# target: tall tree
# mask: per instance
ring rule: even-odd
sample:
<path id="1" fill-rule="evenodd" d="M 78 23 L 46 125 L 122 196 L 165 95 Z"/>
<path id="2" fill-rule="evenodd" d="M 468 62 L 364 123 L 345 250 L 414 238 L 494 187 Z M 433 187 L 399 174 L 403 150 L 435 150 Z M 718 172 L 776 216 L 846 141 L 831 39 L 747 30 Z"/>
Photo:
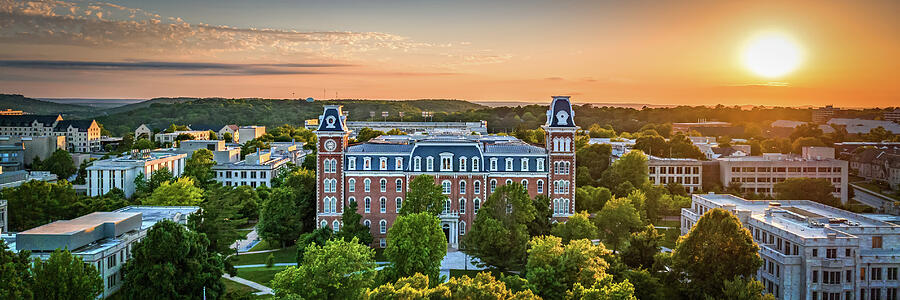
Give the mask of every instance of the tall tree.
<path id="1" fill-rule="evenodd" d="M 532 199 L 532 204 L 535 209 L 535 219 L 531 222 L 527 223 L 527 225 L 529 236 L 537 236 L 550 234 L 551 228 L 551 223 L 552 211 L 550 207 L 551 203 L 551 199 L 545 195 L 538 195 Z"/>
<path id="2" fill-rule="evenodd" d="M 9 250 L 4 240 L 0 240 L 0 299 L 33 299 L 34 295 L 32 289 L 34 282 L 30 268 L 31 264 L 30 251 L 26 250 L 19 251 L 18 253 Z"/>
<path id="3" fill-rule="evenodd" d="M 74 256 L 67 250 L 56 249 L 47 260 L 36 259 L 32 268 L 34 279 L 34 286 L 33 291 L 36 299 L 95 299 L 103 292 L 103 281 L 98 270 L 91 264 L 85 264 L 80 257 Z"/>
<path id="4" fill-rule="evenodd" d="M 292 266 L 276 274 L 271 284 L 277 298 L 300 296 L 300 299 L 359 299 L 363 292 L 374 283 L 375 269 L 374 250 L 360 243 L 356 240 L 347 241 L 341 239 L 327 241 L 323 247 L 313 244 L 307 247 L 302 263 L 297 266 Z"/>
<path id="5" fill-rule="evenodd" d="M 771 293 L 765 293 L 765 286 L 759 281 L 753 278 L 744 279 L 744 278 L 737 277 L 732 280 L 725 280 L 723 286 L 722 292 L 723 296 L 722 299 L 745 300 L 776 300 L 775 296 Z M 716 299 L 713 297 L 707 296 L 706 299 Z"/>
<path id="6" fill-rule="evenodd" d="M 192 178 L 199 186 L 206 186 L 213 182 L 215 172 L 211 169 L 216 163 L 212 151 L 205 149 L 198 149 L 192 154 L 191 158 L 187 160 L 185 164 L 183 176 Z"/>
<path id="7" fill-rule="evenodd" d="M 297 169 L 289 173 L 285 180 L 284 187 L 290 189 L 296 206 L 297 222 L 298 220 L 300 233 L 310 232 L 316 228 L 315 220 L 316 210 L 316 189 L 317 185 L 316 180 L 316 175 L 314 171 L 303 169 Z"/>
<path id="8" fill-rule="evenodd" d="M 199 205 L 200 209 L 197 213 L 190 215 L 188 219 L 188 228 L 196 232 L 205 234 L 209 242 L 207 251 L 220 253 L 226 255 L 234 253 L 230 246 L 242 236 L 237 229 L 238 224 L 243 223 L 238 212 L 238 206 L 227 196 L 231 191 L 231 187 L 217 186 L 206 191 L 204 199 Z"/>
<path id="9" fill-rule="evenodd" d="M 426 212 L 436 216 L 440 214 L 443 210 L 443 205 L 448 196 L 443 195 L 441 186 L 437 185 L 433 176 L 424 174 L 422 175 L 417 175 L 409 184 L 406 198 L 401 208 L 400 215 L 405 215 Z"/>
<path id="10" fill-rule="evenodd" d="M 576 189 L 575 199 L 576 211 L 585 211 L 590 213 L 597 212 L 602 209 L 606 202 L 612 198 L 612 192 L 607 188 L 603 187 L 579 186 Z"/>
<path id="11" fill-rule="evenodd" d="M 71 218 L 75 216 L 70 208 L 77 204 L 78 197 L 72 185 L 64 180 L 53 183 L 42 181 L 33 180 L 24 183 L 18 187 L 2 189 L 2 199 L 7 199 L 10 213 L 8 223 L 10 231 L 23 231 L 58 220 Z"/>
<path id="12" fill-rule="evenodd" d="M 583 239 L 594 239 L 597 234 L 597 228 L 591 221 L 588 214 L 585 212 L 581 212 L 570 216 L 565 223 L 559 223 L 554 226 L 552 230 L 553 235 L 561 238 L 563 243 L 568 243 L 572 240 Z"/>
<path id="13" fill-rule="evenodd" d="M 374 138 L 384 134 L 384 132 L 376 130 L 366 127 L 363 128 L 358 131 L 356 139 L 359 142 L 366 142 Z"/>
<path id="14" fill-rule="evenodd" d="M 139 139 L 133 144 L 132 149 L 140 149 L 138 150 L 152 149 L 156 147 L 155 143 L 152 141 L 146 138 L 142 138 L 140 139 Z"/>
<path id="15" fill-rule="evenodd" d="M 424 274 L 435 281 L 439 280 L 441 261 L 447 253 L 447 240 L 442 229 L 438 218 L 426 212 L 422 212 L 408 215 L 398 216 L 388 232 L 388 245 L 385 251 L 385 255 L 391 263 L 390 270 L 397 277 L 405 277 L 420 273 Z"/>
<path id="16" fill-rule="evenodd" d="M 613 163 L 610 168 L 603 173 L 602 182 L 604 186 L 614 191 L 617 196 L 625 196 L 631 189 L 621 189 L 620 185 L 627 183 L 633 188 L 643 186 L 643 183 L 649 179 L 648 173 L 647 158 L 640 150 L 633 150 L 620 158 Z"/>
<path id="17" fill-rule="evenodd" d="M 361 221 L 362 217 L 358 212 L 358 203 L 352 200 L 343 211 L 342 218 L 343 225 L 337 235 L 338 238 L 342 238 L 346 240 L 351 240 L 355 237 L 361 243 L 365 245 L 370 245 L 373 240 L 369 227 L 362 224 Z"/>
<path id="18" fill-rule="evenodd" d="M 824 204 L 837 207 L 841 205 L 839 200 L 831 194 L 835 188 L 829 179 L 821 178 L 787 178 L 786 180 L 775 184 L 774 189 L 777 199 L 788 200 L 810 200 Z"/>
<path id="19" fill-rule="evenodd" d="M 40 170 L 48 171 L 56 175 L 61 179 L 69 180 L 72 175 L 76 174 L 77 170 L 71 155 L 68 151 L 58 149 L 51 154 L 49 158 L 42 162 Z"/>
<path id="20" fill-rule="evenodd" d="M 571 289 L 575 283 L 590 286 L 598 279 L 609 276 L 606 272 L 608 264 L 602 257 L 609 254 L 603 245 L 593 245 L 591 241 L 584 239 L 572 241 L 564 245 L 559 237 L 551 236 L 534 237 L 529 243 L 528 258 L 526 270 L 526 275 L 530 289 L 540 296 L 547 299 L 563 299 L 567 290 Z"/>
<path id="21" fill-rule="evenodd" d="M 197 205 L 203 200 L 203 190 L 195 186 L 193 179 L 184 177 L 178 179 L 173 182 L 165 182 L 155 189 L 151 195 L 142 201 L 144 205 L 167 206 L 190 206 Z"/>
<path id="22" fill-rule="evenodd" d="M 263 203 L 260 212 L 259 222 L 257 225 L 257 230 L 263 239 L 272 242 L 276 242 L 283 246 L 291 244 L 302 233 L 303 225 L 292 191 L 286 188 L 275 188 Z"/>
<path id="23" fill-rule="evenodd" d="M 758 256 L 759 247 L 754 241 L 749 231 L 743 227 L 739 219 L 726 210 L 715 208 L 704 214 L 687 234 L 679 239 L 673 253 L 672 258 L 675 270 L 685 276 L 696 296 L 704 294 L 719 298 L 723 296 L 724 279 L 738 277 L 749 278 L 762 266 L 762 259 Z"/>
<path id="24" fill-rule="evenodd" d="M 606 144 L 591 144 L 587 146 L 580 148 L 576 151 L 576 158 L 579 167 L 586 167 L 592 179 L 595 180 L 600 179 L 604 171 L 609 167 L 611 154 L 611 146 Z"/>
<path id="25" fill-rule="evenodd" d="M 652 225 L 646 225 L 642 231 L 632 233 L 628 241 L 628 247 L 623 250 L 620 256 L 623 263 L 632 268 L 637 269 L 649 269 L 655 264 L 655 256 L 661 249 L 660 243 L 663 237 L 656 230 Z"/>
<path id="26" fill-rule="evenodd" d="M 513 183 L 498 187 L 487 199 L 479 211 L 471 230 L 464 238 L 462 242 L 463 246 L 472 256 L 480 259 L 482 265 L 492 266 L 502 270 L 515 269 L 521 268 L 525 264 L 527 244 L 529 240 L 527 224 L 533 221 L 536 213 L 531 201 L 522 185 L 518 183 Z"/>
<path id="27" fill-rule="evenodd" d="M 595 220 L 601 237 L 607 245 L 612 245 L 613 252 L 617 252 L 618 248 L 627 237 L 641 225 L 640 215 L 628 198 L 617 198 L 607 202 L 601 211 L 596 215 Z"/>
<path id="28" fill-rule="evenodd" d="M 184 226 L 165 219 L 155 224 L 148 232 L 146 237 L 135 244 L 132 252 L 134 256 L 124 265 L 125 277 L 123 288 L 124 296 L 129 299 L 198 299 L 205 293 L 207 297 L 215 299 L 224 295 L 225 287 L 220 278 L 224 272 L 224 263 L 221 255 L 207 251 L 209 242 L 204 235 L 188 230 Z"/>

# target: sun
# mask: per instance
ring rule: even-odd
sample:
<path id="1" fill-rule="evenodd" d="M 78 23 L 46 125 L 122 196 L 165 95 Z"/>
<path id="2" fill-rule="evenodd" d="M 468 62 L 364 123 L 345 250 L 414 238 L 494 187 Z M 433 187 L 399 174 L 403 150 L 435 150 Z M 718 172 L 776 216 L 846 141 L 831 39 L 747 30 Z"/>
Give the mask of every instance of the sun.
<path id="1" fill-rule="evenodd" d="M 757 75 L 768 78 L 777 78 L 788 74 L 798 68 L 803 60 L 803 54 L 800 46 L 792 39 L 787 35 L 779 33 L 765 33 L 757 36 L 751 39 L 744 48 L 742 54 L 742 59 L 744 66 Z"/>

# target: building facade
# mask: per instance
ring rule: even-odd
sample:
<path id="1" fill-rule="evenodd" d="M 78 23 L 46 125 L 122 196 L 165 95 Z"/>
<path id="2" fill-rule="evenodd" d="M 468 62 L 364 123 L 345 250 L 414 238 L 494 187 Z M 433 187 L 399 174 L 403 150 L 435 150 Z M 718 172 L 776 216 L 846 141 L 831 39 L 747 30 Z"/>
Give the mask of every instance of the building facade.
<path id="1" fill-rule="evenodd" d="M 290 157 L 273 156 L 271 152 L 258 152 L 246 155 L 245 160 L 233 163 L 219 164 L 211 167 L 215 174 L 215 180 L 227 186 L 250 186 L 254 188 L 261 186 L 271 187 L 271 181 L 281 170 L 285 168 L 290 161 Z"/>
<path id="2" fill-rule="evenodd" d="M 0 115 L 0 135 L 11 136 L 29 136 L 33 137 L 46 136 L 64 136 L 66 139 L 66 149 L 73 152 L 82 152 L 101 151 L 100 140 L 100 128 L 98 123 L 93 120 L 64 120 L 60 115 Z"/>
<path id="3" fill-rule="evenodd" d="M 476 122 L 413 122 L 391 121 L 348 121 L 346 125 L 351 132 L 351 137 L 355 137 L 356 132 L 364 128 L 368 128 L 379 131 L 386 132 L 395 129 L 412 134 L 416 133 L 434 135 L 466 135 L 471 133 L 488 134 L 487 125 L 487 121 L 483 121 Z M 317 119 L 305 120 L 305 128 L 312 130 L 316 130 L 320 124 Z"/>
<path id="4" fill-rule="evenodd" d="M 0 235 L 8 230 L 8 204 L 7 200 L 0 200 Z"/>
<path id="5" fill-rule="evenodd" d="M 649 181 L 655 185 L 665 185 L 671 183 L 677 183 L 682 185 L 687 193 L 692 193 L 702 190 L 702 171 L 703 169 L 701 161 L 695 159 L 679 158 L 661 158 L 653 156 L 648 156 Z"/>
<path id="6" fill-rule="evenodd" d="M 553 219 L 564 221 L 574 212 L 575 176 L 575 133 L 578 128 L 573 121 L 574 114 L 568 97 L 554 97 L 547 114 L 547 122 L 543 127 L 546 133 L 546 143 L 543 147 L 530 145 L 512 137 L 472 135 L 444 135 L 432 136 L 418 135 L 384 136 L 365 143 L 348 145 L 350 131 L 346 125 L 346 118 L 340 106 L 327 105 L 319 119 L 317 153 L 317 212 L 316 221 L 319 227 L 329 227 L 336 231 L 340 229 L 343 210 L 349 202 L 356 202 L 364 224 L 371 228 L 373 246 L 385 248 L 387 231 L 396 218 L 406 197 L 409 182 L 418 175 L 432 175 L 447 197 L 443 211 L 439 217 L 450 246 L 456 247 L 469 228 L 482 204 L 498 186 L 515 182 L 523 185 L 530 196 L 545 195 L 552 199 Z"/>
<path id="7" fill-rule="evenodd" d="M 834 117 L 836 113 L 840 110 L 835 108 L 831 105 L 827 105 L 827 106 L 820 108 L 812 110 L 811 115 L 812 122 L 818 124 L 823 124 L 827 122 Z"/>
<path id="8" fill-rule="evenodd" d="M 742 193 L 752 193 L 775 196 L 774 187 L 776 183 L 782 182 L 789 178 L 824 178 L 833 183 L 834 187 L 833 195 L 845 204 L 848 199 L 848 161 L 833 159 L 833 150 L 831 157 L 825 157 L 813 155 L 793 155 L 773 153 L 766 153 L 761 156 L 727 157 L 718 159 L 720 169 L 721 183 L 725 186 L 740 184 Z"/>
<path id="9" fill-rule="evenodd" d="M 87 188 L 89 196 L 95 196 L 104 195 L 114 188 L 124 191 L 126 197 L 130 197 L 135 191 L 135 185 L 134 180 L 142 173 L 145 180 L 149 180 L 153 173 L 162 169 L 168 169 L 176 178 L 184 172 L 186 154 L 155 152 L 144 150 L 139 152 L 135 150 L 131 154 L 116 158 L 96 161 L 87 169 Z"/>
<path id="10" fill-rule="evenodd" d="M 900 258 L 900 226 L 865 215 L 858 214 L 806 200 L 781 200 L 777 201 L 747 200 L 731 195 L 707 194 L 694 194 L 691 208 L 682 209 L 681 222 L 681 233 L 686 235 L 704 213 L 715 208 L 721 208 L 737 216 L 759 246 L 759 254 L 764 264 L 755 276 L 764 284 L 766 292 L 780 299 L 826 300 L 835 299 L 898 299 Z"/>
<path id="11" fill-rule="evenodd" d="M 234 163 L 239 161 L 241 149 L 238 147 L 228 147 L 224 140 L 186 140 L 180 142 L 176 152 L 187 154 L 188 159 L 192 156 L 194 152 L 201 149 L 205 149 L 211 151 L 213 155 L 213 159 L 216 163 L 221 164 Z"/>
<path id="12" fill-rule="evenodd" d="M 158 133 L 154 135 L 154 140 L 162 144 L 173 144 L 176 140 L 179 135 L 190 135 L 192 138 L 192 140 L 209 140 L 209 131 L 192 131 L 177 131 L 169 133 Z"/>
<path id="13" fill-rule="evenodd" d="M 238 135 L 234 136 L 234 140 L 238 141 L 238 143 L 243 145 L 245 143 L 262 136 L 266 133 L 266 126 L 241 126 L 238 131 Z"/>

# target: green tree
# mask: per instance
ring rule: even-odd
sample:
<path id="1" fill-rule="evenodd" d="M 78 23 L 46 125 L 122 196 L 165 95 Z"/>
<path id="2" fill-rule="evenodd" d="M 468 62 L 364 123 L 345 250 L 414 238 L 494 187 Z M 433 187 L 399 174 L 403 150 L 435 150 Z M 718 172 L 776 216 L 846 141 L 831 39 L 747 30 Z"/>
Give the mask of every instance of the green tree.
<path id="1" fill-rule="evenodd" d="M 446 288 L 451 296 L 450 299 L 501 299 L 524 300 L 536 300 L 541 298 L 536 296 L 529 290 L 518 292 L 514 292 L 509 289 L 504 282 L 498 280 L 485 271 L 477 274 L 474 278 L 467 276 L 455 277 L 440 286 Z"/>
<path id="2" fill-rule="evenodd" d="M 538 195 L 532 199 L 532 204 L 535 209 L 535 219 L 531 222 L 527 223 L 527 225 L 529 236 L 549 235 L 551 231 L 551 223 L 552 211 L 550 207 L 551 203 L 551 199 L 545 195 Z"/>
<path id="3" fill-rule="evenodd" d="M 209 130 L 209 140 L 219 140 L 219 138 L 217 132 L 212 130 Z"/>
<path id="4" fill-rule="evenodd" d="M 581 212 L 570 216 L 566 222 L 557 224 L 553 227 L 552 232 L 553 235 L 561 238 L 563 243 L 568 243 L 572 240 L 585 239 L 594 239 L 597 234 L 597 228 L 591 221 L 588 214 L 585 212 Z"/>
<path id="5" fill-rule="evenodd" d="M 374 283 L 375 269 L 374 250 L 354 240 L 350 241 L 340 240 L 328 240 L 323 247 L 313 244 L 308 246 L 302 261 L 297 267 L 292 266 L 276 274 L 271 284 L 277 298 L 298 296 L 302 299 L 357 299 L 361 297 L 363 292 Z"/>
<path id="6" fill-rule="evenodd" d="M 611 146 L 606 144 L 592 144 L 585 147 L 578 148 L 576 152 L 576 161 L 577 159 L 579 169 L 582 167 L 586 167 L 592 179 L 596 180 L 601 178 L 605 170 L 610 166 Z"/>
<path id="7" fill-rule="evenodd" d="M 648 174 L 647 157 L 641 151 L 633 150 L 620 158 L 613 163 L 610 168 L 603 173 L 602 182 L 604 186 L 614 191 L 617 196 L 626 196 L 633 188 L 643 186 L 644 182 L 648 181 L 649 176 Z M 626 183 L 631 187 L 630 189 L 619 187 Z"/>
<path id="8" fill-rule="evenodd" d="M 642 151 L 647 154 L 659 157 L 669 157 L 670 152 L 670 148 L 668 143 L 664 137 L 657 135 L 644 135 L 637 138 L 635 144 L 634 149 Z"/>
<path id="9" fill-rule="evenodd" d="M 150 194 L 163 183 L 175 180 L 173 173 L 166 168 L 160 168 L 160 169 L 152 173 L 148 181 L 143 173 L 139 173 L 134 179 L 136 196 L 132 197 L 139 198 Z"/>
<path id="10" fill-rule="evenodd" d="M 612 194 L 610 190 L 604 187 L 578 186 L 576 189 L 575 199 L 576 211 L 596 212 L 602 209 L 606 202 L 612 198 Z"/>
<path id="11" fill-rule="evenodd" d="M 139 139 L 133 144 L 132 149 L 137 149 L 142 150 L 147 149 L 151 149 L 155 148 L 155 144 L 154 142 L 150 140 L 145 138 L 140 138 L 142 139 Z"/>
<path id="12" fill-rule="evenodd" d="M 323 227 L 314 230 L 310 232 L 302 234 L 297 240 L 297 263 L 302 263 L 304 255 L 309 245 L 314 244 L 318 246 L 323 246 L 328 241 L 334 239 L 334 234 L 333 229 L 327 227 Z"/>
<path id="13" fill-rule="evenodd" d="M 315 218 L 316 214 L 316 189 L 317 185 L 316 180 L 316 175 L 314 171 L 302 169 L 297 169 L 289 173 L 286 178 L 283 187 L 288 189 L 292 192 L 292 196 L 296 206 L 296 210 L 299 233 L 303 233 L 310 232 L 316 228 Z"/>
<path id="14" fill-rule="evenodd" d="M 207 251 L 220 253 L 224 255 L 230 254 L 234 252 L 230 247 L 233 243 L 242 237 L 237 228 L 239 224 L 244 222 L 238 213 L 238 206 L 227 196 L 231 189 L 227 187 L 220 186 L 214 187 L 207 191 L 203 201 L 199 204 L 200 209 L 197 213 L 193 214 L 188 217 L 188 228 L 196 232 L 205 234 L 209 242 Z"/>
<path id="15" fill-rule="evenodd" d="M 602 258 L 609 253 L 602 244 L 596 245 L 586 239 L 574 240 L 564 245 L 559 237 L 551 236 L 534 237 L 529 243 L 528 258 L 526 269 L 526 276 L 530 289 L 540 296 L 547 299 L 562 299 L 567 291 L 577 283 L 590 286 L 597 280 L 609 276 L 606 272 L 609 264 Z"/>
<path id="16" fill-rule="evenodd" d="M 674 270 L 682 275 L 690 282 L 689 286 L 695 295 L 706 294 L 715 297 L 723 297 L 724 278 L 733 278 L 737 277 L 749 278 L 761 267 L 762 261 L 758 254 L 759 249 L 748 230 L 742 227 L 740 220 L 729 212 L 722 209 L 717 208 L 709 211 L 703 215 L 689 232 L 678 240 L 672 256 Z"/>
<path id="17" fill-rule="evenodd" d="M 272 242 L 276 242 L 283 246 L 291 244 L 303 231 L 303 225 L 293 193 L 290 189 L 282 188 L 275 188 L 263 203 L 260 212 L 259 222 L 257 225 L 257 230 L 260 236 L 265 240 Z"/>
<path id="18" fill-rule="evenodd" d="M 518 182 L 498 187 L 486 200 L 477 215 L 471 230 L 464 238 L 462 242 L 463 246 L 472 256 L 480 259 L 482 265 L 488 265 L 503 270 L 520 268 L 525 264 L 527 245 L 529 238 L 527 224 L 534 220 L 536 212 L 531 200 L 523 187 Z"/>
<path id="19" fill-rule="evenodd" d="M 356 201 L 352 201 L 343 209 L 342 216 L 342 220 L 343 224 L 336 236 L 345 240 L 351 240 L 355 237 L 361 243 L 365 245 L 370 245 L 373 240 L 369 227 L 362 224 L 361 221 L 362 217 L 358 212 L 358 205 Z"/>
<path id="20" fill-rule="evenodd" d="M 94 197 L 84 196 L 80 197 L 76 203 L 72 204 L 69 209 L 75 217 L 99 211 L 113 211 L 131 204 L 126 198 L 124 193 L 121 189 L 113 188 L 104 195 Z"/>
<path id="21" fill-rule="evenodd" d="M 164 206 L 194 206 L 200 204 L 203 199 L 203 189 L 194 186 L 194 181 L 190 178 L 180 178 L 172 182 L 165 182 L 155 189 L 151 195 L 142 201 L 143 205 Z"/>
<path id="22" fill-rule="evenodd" d="M 186 162 L 182 176 L 191 178 L 199 185 L 204 187 L 212 183 L 215 176 L 212 168 L 216 163 L 212 151 L 205 149 L 197 149 Z"/>
<path id="23" fill-rule="evenodd" d="M 51 154 L 51 156 L 41 163 L 41 170 L 48 171 L 56 175 L 61 179 L 68 179 L 79 170 L 75 167 L 74 161 L 68 151 L 58 149 Z"/>
<path id="24" fill-rule="evenodd" d="M 811 137 L 800 137 L 793 142 L 791 148 L 792 152 L 798 154 L 802 153 L 802 148 L 807 147 L 822 147 L 827 146 L 819 138 Z"/>
<path id="25" fill-rule="evenodd" d="M 398 216 L 388 232 L 388 245 L 385 251 L 385 255 L 391 263 L 390 270 L 397 277 L 405 277 L 420 273 L 424 274 L 435 280 L 439 280 L 440 264 L 447 251 L 447 240 L 442 229 L 438 218 L 426 212 L 412 214 Z"/>
<path id="26" fill-rule="evenodd" d="M 599 230 L 599 234 L 606 244 L 613 245 L 613 253 L 617 252 L 620 244 L 634 231 L 642 224 L 639 214 L 632 203 L 628 198 L 617 198 L 609 201 L 605 204 L 603 208 L 596 216 L 595 221 Z"/>
<path id="27" fill-rule="evenodd" d="M 232 142 L 233 142 L 233 137 L 232 133 L 228 132 L 226 132 L 222 135 L 222 139 L 227 142 L 225 143 Z"/>
<path id="28" fill-rule="evenodd" d="M 774 295 L 770 293 L 765 293 L 765 286 L 758 280 L 751 278 L 745 279 L 737 277 L 732 280 L 725 280 L 722 290 L 722 296 L 720 299 L 747 300 L 772 300 L 776 299 Z M 716 299 L 716 298 L 706 295 L 706 299 Z"/>
<path id="29" fill-rule="evenodd" d="M 693 144 L 691 140 L 684 135 L 680 134 L 676 134 L 668 141 L 669 147 L 669 152 L 667 157 L 680 158 L 689 158 L 701 160 L 705 160 L 707 158 L 700 150 L 697 146 Z"/>
<path id="30" fill-rule="evenodd" d="M 67 250 L 56 249 L 47 260 L 36 259 L 32 268 L 34 279 L 34 286 L 33 291 L 36 299 L 95 299 L 103 292 L 103 281 L 98 270 L 91 264 L 84 263 L 80 257 L 74 256 Z"/>
<path id="31" fill-rule="evenodd" d="M 614 129 L 610 126 L 603 127 L 598 124 L 594 124 L 589 127 L 589 136 L 592 138 L 612 138 L 616 137 L 616 133 Z"/>
<path id="32" fill-rule="evenodd" d="M 70 219 L 75 216 L 70 208 L 77 204 L 78 197 L 72 185 L 63 179 L 55 183 L 34 180 L 26 182 L 18 187 L 2 189 L 2 199 L 7 199 L 9 211 L 15 213 L 9 213 L 8 225 L 11 231 L 22 231 L 62 219 Z"/>
<path id="33" fill-rule="evenodd" d="M 868 133 L 864 135 L 864 140 L 874 142 L 889 141 L 896 141 L 898 137 L 895 135 L 900 133 L 894 133 L 883 128 L 885 127 L 879 126 L 872 129 Z"/>
<path id="34" fill-rule="evenodd" d="M 17 253 L 9 250 L 4 240 L 0 240 L 0 299 L 33 299 L 34 296 L 32 288 L 34 281 L 30 268 L 31 264 L 30 251 L 26 250 L 22 250 Z"/>
<path id="35" fill-rule="evenodd" d="M 594 284 L 589 287 L 585 287 L 582 283 L 576 283 L 572 289 L 566 293 L 565 299 L 570 300 L 591 300 L 595 299 L 612 300 L 636 300 L 638 299 L 634 296 L 635 290 L 634 286 L 627 280 L 617 283 L 612 281 L 611 276 L 598 280 Z"/>
<path id="36" fill-rule="evenodd" d="M 641 231 L 632 233 L 628 241 L 628 247 L 623 250 L 620 256 L 623 263 L 630 267 L 635 269 L 650 268 L 655 264 L 655 256 L 661 249 L 661 243 L 663 236 L 657 232 L 653 225 L 648 225 Z"/>
<path id="37" fill-rule="evenodd" d="M 122 141 L 117 145 L 117 149 L 115 149 L 119 152 L 125 152 L 130 150 L 133 148 L 135 141 L 134 136 L 132 133 L 128 133 L 123 136 L 123 137 Z"/>
<path id="38" fill-rule="evenodd" d="M 379 136 L 384 135 L 384 132 L 376 130 L 366 127 L 364 127 L 358 131 L 357 136 L 356 138 L 357 142 L 366 142 L 374 138 Z"/>
<path id="39" fill-rule="evenodd" d="M 786 180 L 775 184 L 774 189 L 777 199 L 788 200 L 809 200 L 836 207 L 840 207 L 841 203 L 832 193 L 835 188 L 829 179 L 821 178 L 787 178 Z"/>
<path id="40" fill-rule="evenodd" d="M 409 182 L 409 184 L 406 198 L 401 208 L 400 215 L 405 215 L 426 212 L 436 216 L 440 214 L 443 210 L 443 205 L 448 196 L 443 195 L 441 186 L 437 185 L 433 176 L 423 174 L 418 175 Z"/>
<path id="41" fill-rule="evenodd" d="M 132 251 L 134 257 L 128 260 L 124 267 L 125 280 L 122 291 L 126 299 L 198 299 L 205 292 L 207 297 L 214 299 L 224 295 L 225 287 L 220 278 L 224 272 L 224 263 L 221 255 L 207 251 L 209 242 L 204 235 L 188 230 L 184 226 L 168 220 L 164 220 L 153 225 L 145 238 L 136 243 Z"/>
<path id="42" fill-rule="evenodd" d="M 812 123 L 808 123 L 797 126 L 791 134 L 790 137 L 791 140 L 796 140 L 804 137 L 811 138 L 815 138 L 817 139 L 823 136 L 823 131 L 819 128 L 817 124 Z"/>

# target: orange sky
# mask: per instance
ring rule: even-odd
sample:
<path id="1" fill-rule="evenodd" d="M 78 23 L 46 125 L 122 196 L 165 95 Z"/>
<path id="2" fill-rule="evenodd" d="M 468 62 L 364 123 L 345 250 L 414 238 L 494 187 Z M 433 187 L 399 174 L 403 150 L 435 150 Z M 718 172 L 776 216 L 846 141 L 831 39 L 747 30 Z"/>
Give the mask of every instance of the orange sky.
<path id="1" fill-rule="evenodd" d="M 263 2 L 251 5 L 240 1 L 130 1 L 108 3 L 0 1 L 0 92 L 37 97 L 142 98 L 170 96 L 289 97 L 328 97 L 382 99 L 449 98 L 473 100 L 544 101 L 550 95 L 567 94 L 582 102 L 673 104 L 835 105 L 845 107 L 897 106 L 900 101 L 900 81 L 895 73 L 900 69 L 900 1 L 474 1 L 338 1 L 289 3 Z M 763 78 L 750 72 L 740 61 L 741 51 L 751 36 L 772 30 L 789 36 L 801 46 L 805 59 L 796 71 L 779 78 Z"/>

